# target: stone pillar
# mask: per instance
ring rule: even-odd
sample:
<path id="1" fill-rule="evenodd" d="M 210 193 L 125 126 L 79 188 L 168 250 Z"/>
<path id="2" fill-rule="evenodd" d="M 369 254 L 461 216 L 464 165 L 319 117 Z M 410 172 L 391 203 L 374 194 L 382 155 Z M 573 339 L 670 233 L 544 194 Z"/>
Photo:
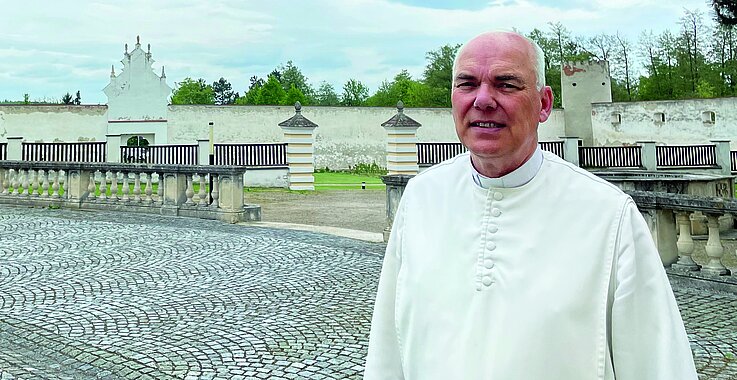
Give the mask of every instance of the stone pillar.
<path id="1" fill-rule="evenodd" d="M 407 116 L 403 112 L 403 101 L 397 102 L 397 114 L 387 121 L 381 124 L 387 133 L 387 152 L 386 161 L 388 175 L 415 175 L 419 172 L 417 148 L 417 141 L 416 132 L 421 124 Z"/>
<path id="2" fill-rule="evenodd" d="M 564 159 L 569 162 L 577 166 L 580 166 L 579 155 L 579 149 L 580 138 L 573 136 L 562 136 L 564 147 L 563 148 Z"/>
<path id="3" fill-rule="evenodd" d="M 413 176 L 403 175 L 388 175 L 382 177 L 382 181 L 386 184 L 386 209 L 387 225 L 383 231 L 383 236 L 384 242 L 388 242 L 390 234 L 399 204 L 404 191 L 409 180 Z"/>
<path id="4" fill-rule="evenodd" d="M 219 191 L 218 196 L 219 202 L 218 219 L 230 223 L 235 223 L 240 221 L 240 216 L 243 212 L 244 200 L 243 185 L 243 173 L 238 174 L 218 174 L 218 181 Z"/>
<path id="5" fill-rule="evenodd" d="M 720 173 L 724 175 L 731 176 L 731 155 L 730 140 L 711 140 L 711 142 L 715 144 L 716 148 L 716 157 L 717 165 L 720 166 Z"/>
<path id="6" fill-rule="evenodd" d="M 676 226 L 674 213 L 670 210 L 654 209 L 649 209 L 645 210 L 640 210 L 648 226 L 659 253 L 663 265 L 667 267 L 674 263 L 678 258 L 678 254 L 676 230 Z"/>
<path id="7" fill-rule="evenodd" d="M 287 160 L 289 175 L 289 190 L 314 190 L 314 129 L 319 126 L 301 115 L 301 103 L 295 102 L 295 115 L 290 118 L 278 124 L 282 128 L 287 146 Z"/>
<path id="8" fill-rule="evenodd" d="M 637 143 L 641 148 L 641 163 L 644 169 L 650 171 L 657 171 L 657 154 L 656 143 L 653 141 L 638 141 Z"/>
<path id="9" fill-rule="evenodd" d="M 65 197 L 73 207 L 80 207 L 82 202 L 86 201 L 89 194 L 90 176 L 91 172 L 86 170 L 78 169 L 67 169 L 67 179 L 65 185 Z"/>
<path id="10" fill-rule="evenodd" d="M 106 134 L 106 162 L 117 163 L 121 162 L 120 152 L 121 140 L 121 134 Z"/>
<path id="11" fill-rule="evenodd" d="M 161 210 L 161 215 L 170 215 L 174 216 L 178 215 L 178 209 L 187 199 L 186 193 L 187 185 L 186 174 L 180 173 L 164 173 L 160 175 L 159 187 L 162 183 L 161 179 L 163 175 L 163 184 L 164 188 L 163 197 L 163 204 Z"/>
<path id="12" fill-rule="evenodd" d="M 197 139 L 198 151 L 198 165 L 209 165 L 210 143 L 210 139 Z"/>
<path id="13" fill-rule="evenodd" d="M 6 159 L 9 160 L 19 161 L 22 160 L 22 145 L 23 137 L 7 137 L 7 154 Z"/>

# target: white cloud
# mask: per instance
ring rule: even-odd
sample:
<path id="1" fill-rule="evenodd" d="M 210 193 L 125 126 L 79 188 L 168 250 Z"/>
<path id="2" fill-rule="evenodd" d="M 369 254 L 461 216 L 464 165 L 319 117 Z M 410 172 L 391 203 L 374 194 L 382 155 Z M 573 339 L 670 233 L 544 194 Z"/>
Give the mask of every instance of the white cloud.
<path id="1" fill-rule="evenodd" d="M 0 98 L 17 98 L 24 92 L 32 92 L 32 97 L 59 96 L 62 89 L 81 88 L 85 101 L 106 102 L 100 89 L 106 86 L 111 63 L 119 70 L 125 42 L 131 51 L 138 34 L 143 45 L 151 44 L 157 74 L 164 65 L 170 85 L 188 76 L 213 81 L 224 76 L 242 93 L 252 75 L 263 76 L 291 58 L 315 86 L 324 79 L 339 89 L 348 78 L 357 78 L 374 90 L 382 80 L 391 78 L 402 69 L 407 69 L 418 78 L 425 64 L 425 53 L 446 44 L 460 43 L 481 32 L 499 28 L 515 28 L 525 33 L 536 27 L 548 31 L 547 22 L 561 22 L 575 35 L 621 32 L 634 42 L 645 27 L 657 33 L 665 29 L 678 30 L 677 23 L 685 8 L 710 12 L 704 0 L 686 0 L 676 3 L 659 0 L 570 0 L 566 1 L 492 0 L 481 10 L 433 9 L 382 0 L 247 1 L 221 0 L 202 1 L 186 0 L 74 1 L 57 2 L 26 0 L 4 6 L 0 34 Z"/>

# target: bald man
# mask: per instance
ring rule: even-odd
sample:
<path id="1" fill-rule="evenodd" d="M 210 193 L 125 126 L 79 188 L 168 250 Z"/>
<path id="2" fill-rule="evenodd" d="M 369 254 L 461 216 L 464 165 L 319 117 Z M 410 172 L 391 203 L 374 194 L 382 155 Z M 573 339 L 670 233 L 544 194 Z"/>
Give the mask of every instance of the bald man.
<path id="1" fill-rule="evenodd" d="M 493 32 L 476 36 L 460 49 L 454 67 L 451 101 L 456 133 L 469 152 L 436 165 L 410 180 L 398 208 L 383 264 L 372 323 L 365 375 L 366 380 L 501 379 L 619 380 L 696 379 L 692 355 L 677 305 L 649 230 L 631 198 L 607 182 L 538 148 L 537 126 L 549 118 L 553 101 L 552 91 L 544 82 L 544 58 L 539 46 L 517 33 Z"/>

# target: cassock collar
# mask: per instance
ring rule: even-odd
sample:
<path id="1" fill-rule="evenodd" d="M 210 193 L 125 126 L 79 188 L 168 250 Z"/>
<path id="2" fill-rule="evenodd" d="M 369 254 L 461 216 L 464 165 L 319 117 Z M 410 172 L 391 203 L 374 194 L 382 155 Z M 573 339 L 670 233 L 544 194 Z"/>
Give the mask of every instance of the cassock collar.
<path id="1" fill-rule="evenodd" d="M 543 161 L 543 155 L 541 150 L 538 146 L 534 153 L 528 160 L 515 170 L 501 177 L 495 178 L 489 178 L 479 173 L 471 163 L 472 171 L 472 177 L 475 184 L 485 189 L 494 188 L 510 188 L 522 186 L 530 181 L 538 173 Z"/>

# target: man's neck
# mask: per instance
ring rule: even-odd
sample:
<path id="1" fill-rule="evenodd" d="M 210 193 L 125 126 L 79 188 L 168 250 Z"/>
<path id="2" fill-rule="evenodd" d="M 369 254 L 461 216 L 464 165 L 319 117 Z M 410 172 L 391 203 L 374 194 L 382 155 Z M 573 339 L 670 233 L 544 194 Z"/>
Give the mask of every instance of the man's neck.
<path id="1" fill-rule="evenodd" d="M 496 177 L 489 177 L 480 173 L 475 166 L 472 158 L 472 179 L 477 185 L 483 188 L 508 188 L 521 186 L 529 182 L 538 172 L 542 164 L 543 158 L 542 152 L 538 146 L 526 161 L 525 161 L 514 170 L 502 176 Z"/>

